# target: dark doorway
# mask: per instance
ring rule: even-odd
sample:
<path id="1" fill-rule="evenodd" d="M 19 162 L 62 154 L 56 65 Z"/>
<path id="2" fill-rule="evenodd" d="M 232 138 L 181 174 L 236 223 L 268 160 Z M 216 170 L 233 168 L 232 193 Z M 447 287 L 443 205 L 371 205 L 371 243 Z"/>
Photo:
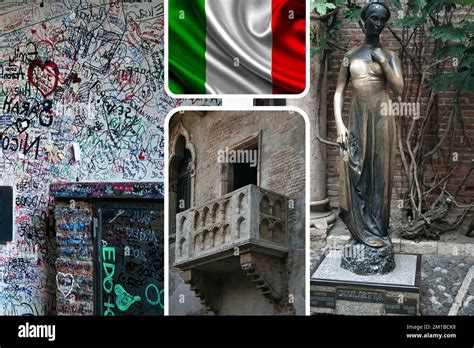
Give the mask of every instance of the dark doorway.
<path id="1" fill-rule="evenodd" d="M 249 155 L 240 155 L 243 156 L 253 156 L 251 157 L 247 157 L 248 161 L 241 163 L 234 163 L 232 167 L 233 186 L 231 192 L 245 186 L 252 184 L 257 185 L 258 183 L 258 166 L 259 158 L 258 143 L 257 143 L 245 148 L 237 150 L 235 151 L 246 151 L 241 154 L 247 153 Z M 250 159 L 254 160 L 251 163 Z"/>

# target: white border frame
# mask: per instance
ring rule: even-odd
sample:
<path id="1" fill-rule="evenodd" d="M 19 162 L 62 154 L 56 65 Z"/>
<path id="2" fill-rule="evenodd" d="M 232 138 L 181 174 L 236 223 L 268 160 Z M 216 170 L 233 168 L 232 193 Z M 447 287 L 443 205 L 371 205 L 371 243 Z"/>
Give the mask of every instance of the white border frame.
<path id="1" fill-rule="evenodd" d="M 165 52 L 164 57 L 164 67 L 165 73 L 164 84 L 164 88 L 167 94 L 172 97 L 178 99 L 192 99 L 201 98 L 205 99 L 228 98 L 239 98 L 246 97 L 254 99 L 294 99 L 304 97 L 309 92 L 310 86 L 310 29 L 310 0 L 306 0 L 306 81 L 305 90 L 299 94 L 181 94 L 175 94 L 169 90 L 168 81 L 169 83 L 168 54 L 168 39 L 169 41 L 168 32 L 168 2 L 173 0 L 164 0 L 164 14 L 165 18 L 164 27 L 164 32 L 165 36 L 164 41 L 164 48 Z M 221 0 L 213 0 L 217 2 Z"/>
<path id="2" fill-rule="evenodd" d="M 203 106 L 199 107 L 195 106 L 181 106 L 170 111 L 167 115 L 164 122 L 165 134 L 164 178 L 164 237 L 165 243 L 164 248 L 165 252 L 164 273 L 165 277 L 164 279 L 165 289 L 164 312 L 165 316 L 169 316 L 169 225 L 169 199 L 168 201 L 169 182 L 169 121 L 174 114 L 181 111 L 217 111 L 221 112 L 232 111 L 256 112 L 261 111 L 278 111 L 282 112 L 289 111 L 293 111 L 298 113 L 303 117 L 305 124 L 305 270 L 304 274 L 305 290 L 305 315 L 310 316 L 310 220 L 310 154 L 311 150 L 310 145 L 310 122 L 306 113 L 300 108 L 291 106 L 281 107 L 274 106 L 245 108 L 233 107 Z"/>

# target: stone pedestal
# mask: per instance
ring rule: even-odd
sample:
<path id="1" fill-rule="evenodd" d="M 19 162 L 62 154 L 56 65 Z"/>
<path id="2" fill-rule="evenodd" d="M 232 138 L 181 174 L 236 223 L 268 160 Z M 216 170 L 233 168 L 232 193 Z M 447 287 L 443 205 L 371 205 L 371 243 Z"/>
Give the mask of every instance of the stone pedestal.
<path id="1" fill-rule="evenodd" d="M 341 267 L 354 273 L 360 275 L 383 275 L 392 272 L 395 268 L 394 250 L 391 243 L 380 248 L 369 247 L 359 242 L 352 237 L 344 247 L 341 263 Z"/>
<path id="2" fill-rule="evenodd" d="M 396 267 L 392 272 L 382 275 L 361 276 L 340 267 L 342 251 L 332 251 L 326 257 L 311 277 L 310 294 L 311 314 L 361 315 L 419 315 L 421 264 L 421 255 L 413 255 L 395 254 Z"/>

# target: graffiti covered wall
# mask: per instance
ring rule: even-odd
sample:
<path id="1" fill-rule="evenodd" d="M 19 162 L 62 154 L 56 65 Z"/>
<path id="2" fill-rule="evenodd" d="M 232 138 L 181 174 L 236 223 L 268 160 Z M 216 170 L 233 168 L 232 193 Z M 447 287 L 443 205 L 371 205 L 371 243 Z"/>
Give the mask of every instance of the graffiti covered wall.
<path id="1" fill-rule="evenodd" d="M 55 182 L 122 181 L 163 181 L 163 121 L 168 111 L 175 106 L 200 103 L 198 100 L 183 101 L 169 98 L 163 90 L 163 49 L 163 4 L 161 0 L 136 1 L 39 0 L 35 3 L 28 1 L 5 1 L 0 4 L 0 184 L 14 187 L 14 242 L 0 245 L 0 314 L 32 315 L 53 314 L 55 309 L 56 277 L 54 266 L 56 247 L 48 227 L 50 217 L 48 185 Z M 215 100 L 206 104 L 216 104 Z"/>
<path id="2" fill-rule="evenodd" d="M 164 214 L 163 209 L 164 187 L 162 183 L 141 183 L 78 183 L 54 184 L 50 186 L 50 195 L 55 198 L 55 225 L 57 246 L 56 275 L 56 315 L 163 315 L 164 271 Z"/>

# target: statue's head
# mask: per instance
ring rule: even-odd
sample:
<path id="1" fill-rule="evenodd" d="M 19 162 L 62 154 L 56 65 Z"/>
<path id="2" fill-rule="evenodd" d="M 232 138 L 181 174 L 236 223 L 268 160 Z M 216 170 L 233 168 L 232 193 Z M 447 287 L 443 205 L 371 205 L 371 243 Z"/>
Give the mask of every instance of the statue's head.
<path id="1" fill-rule="evenodd" d="M 361 18 L 365 25 L 365 33 L 371 35 L 377 34 L 377 35 L 381 33 L 390 17 L 390 11 L 388 7 L 384 3 L 378 2 L 370 2 L 364 6 L 361 12 Z"/>

